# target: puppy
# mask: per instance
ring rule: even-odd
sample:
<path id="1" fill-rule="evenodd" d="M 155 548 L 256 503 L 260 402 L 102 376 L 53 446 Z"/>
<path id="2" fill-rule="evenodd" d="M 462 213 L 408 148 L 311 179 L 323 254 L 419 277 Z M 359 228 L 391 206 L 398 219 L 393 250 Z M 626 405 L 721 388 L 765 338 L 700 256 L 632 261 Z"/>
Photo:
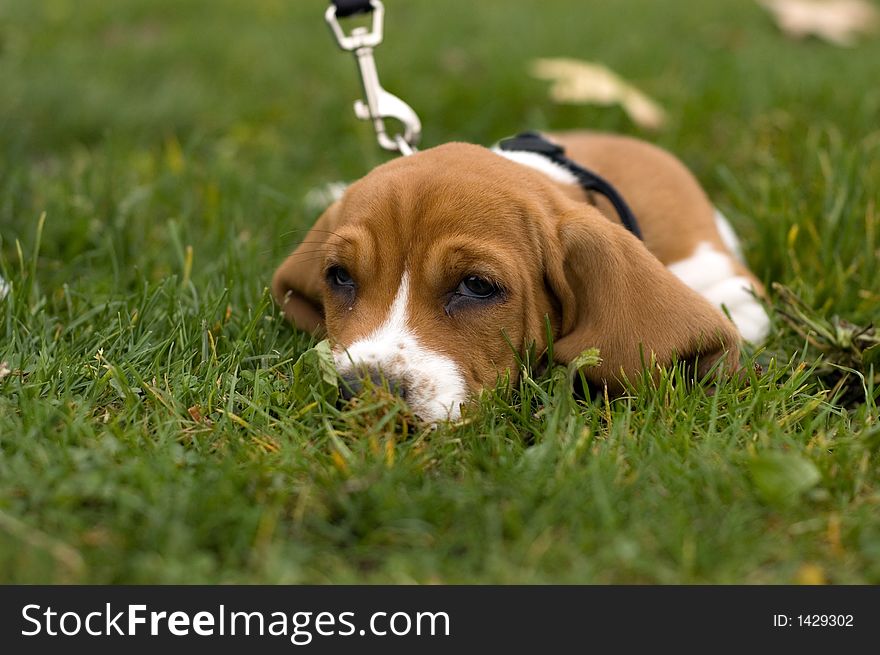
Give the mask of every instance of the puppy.
<path id="1" fill-rule="evenodd" d="M 461 404 L 481 388 L 495 384 L 502 372 L 517 379 L 516 355 L 534 346 L 540 354 L 548 348 L 548 323 L 554 359 L 567 364 L 587 348 L 598 347 L 603 363 L 583 370 L 589 383 L 617 394 L 625 381 L 653 362 L 665 366 L 675 359 L 697 364 L 693 371 L 700 378 L 721 358 L 728 372 L 737 369 L 741 338 L 759 342 L 767 333 L 769 320 L 753 293 L 762 294 L 762 286 L 738 257 L 736 237 L 687 169 L 666 151 L 629 137 L 574 131 L 552 136 L 570 158 L 612 183 L 638 219 L 643 241 L 624 228 L 608 199 L 583 190 L 572 173 L 538 153 L 494 150 L 462 143 L 449 143 L 383 164 L 355 183 L 321 216 L 300 246 L 277 268 L 271 288 L 287 319 L 297 328 L 329 336 L 340 375 L 355 391 L 366 376 L 389 384 L 424 421 L 458 418 Z"/>

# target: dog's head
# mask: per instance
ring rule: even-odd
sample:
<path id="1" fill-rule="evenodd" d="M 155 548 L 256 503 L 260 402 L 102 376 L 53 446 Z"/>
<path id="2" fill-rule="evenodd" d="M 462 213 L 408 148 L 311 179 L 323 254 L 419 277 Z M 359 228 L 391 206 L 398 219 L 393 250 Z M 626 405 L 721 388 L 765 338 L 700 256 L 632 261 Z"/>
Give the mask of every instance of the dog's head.
<path id="1" fill-rule="evenodd" d="M 458 417 L 461 404 L 475 391 L 494 384 L 503 372 L 517 378 L 516 356 L 534 345 L 539 353 L 547 347 L 547 321 L 552 335 L 554 359 L 566 364 L 587 348 L 599 347 L 602 365 L 584 370 L 588 382 L 618 390 L 624 377 L 637 374 L 647 362 L 669 363 L 673 358 L 699 362 L 696 373 L 704 372 L 722 355 L 735 367 L 740 339 L 735 327 L 715 308 L 671 274 L 638 239 L 588 204 L 574 200 L 548 178 L 479 146 L 452 143 L 382 165 L 354 184 L 323 214 L 302 243 L 281 265 L 273 278 L 273 291 L 287 318 L 298 328 L 328 334 L 340 373 L 355 388 L 364 377 L 384 380 L 402 395 L 416 414 L 428 421 Z"/>

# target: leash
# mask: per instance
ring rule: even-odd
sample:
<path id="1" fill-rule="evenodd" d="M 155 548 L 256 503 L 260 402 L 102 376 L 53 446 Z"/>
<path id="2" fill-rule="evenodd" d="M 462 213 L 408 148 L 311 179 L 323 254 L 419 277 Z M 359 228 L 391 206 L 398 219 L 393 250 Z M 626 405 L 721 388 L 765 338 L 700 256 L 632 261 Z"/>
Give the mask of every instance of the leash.
<path id="1" fill-rule="evenodd" d="M 380 0 L 332 0 L 324 16 L 341 50 L 354 53 L 357 62 L 366 101 L 358 100 L 354 103 L 354 111 L 357 118 L 372 121 L 380 148 L 405 155 L 413 154 L 421 135 L 421 123 L 415 111 L 401 99 L 389 93 L 380 85 L 373 53 L 374 48 L 381 44 L 383 39 L 384 5 Z M 356 27 L 348 36 L 344 33 L 338 19 L 362 13 L 372 13 L 372 28 Z M 385 119 L 395 119 L 403 125 L 403 133 L 388 134 L 385 124 Z"/>
<path id="2" fill-rule="evenodd" d="M 623 226 L 642 241 L 643 239 L 636 217 L 622 197 L 610 183 L 595 173 L 579 165 L 565 156 L 564 148 L 534 132 L 525 132 L 513 137 L 502 140 L 498 147 L 504 151 L 519 151 L 532 152 L 543 156 L 573 174 L 583 189 L 588 192 L 595 192 L 604 196 L 610 201 L 618 215 Z"/>
<path id="3" fill-rule="evenodd" d="M 380 148 L 406 156 L 413 154 L 421 135 L 421 123 L 415 111 L 402 100 L 383 89 L 379 82 L 373 51 L 383 40 L 384 6 L 380 0 L 331 0 L 325 18 L 341 50 L 355 53 L 366 102 L 358 100 L 353 104 L 356 118 L 372 121 Z M 640 239 L 643 238 L 637 221 L 629 207 L 614 187 L 601 177 L 567 158 L 562 147 L 532 132 L 525 132 L 499 142 L 499 149 L 507 151 L 526 151 L 540 154 L 572 173 L 585 191 L 600 193 L 611 202 L 624 227 Z M 372 28 L 356 27 L 346 36 L 338 20 L 359 14 L 372 14 Z M 390 135 L 385 125 L 385 119 L 395 119 L 403 125 L 403 132 Z"/>

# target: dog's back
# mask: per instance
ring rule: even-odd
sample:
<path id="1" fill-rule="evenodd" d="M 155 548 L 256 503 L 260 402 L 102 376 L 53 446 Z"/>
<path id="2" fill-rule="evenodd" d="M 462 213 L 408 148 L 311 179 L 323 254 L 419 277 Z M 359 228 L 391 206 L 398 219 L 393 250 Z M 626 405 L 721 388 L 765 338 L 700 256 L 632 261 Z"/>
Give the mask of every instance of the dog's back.
<path id="1" fill-rule="evenodd" d="M 625 136 L 584 131 L 552 133 L 550 138 L 564 147 L 569 158 L 600 175 L 617 188 L 638 219 L 646 247 L 664 264 L 689 286 L 718 306 L 724 306 L 746 339 L 757 343 L 765 337 L 769 328 L 769 320 L 760 303 L 752 294 L 764 295 L 764 287 L 740 258 L 738 241 L 730 225 L 712 203 L 694 176 L 683 163 L 667 151 L 641 140 Z M 597 195 L 590 199 L 610 220 L 618 221 L 617 214 L 606 198 Z M 581 190 L 573 188 L 572 193 L 584 194 Z"/>

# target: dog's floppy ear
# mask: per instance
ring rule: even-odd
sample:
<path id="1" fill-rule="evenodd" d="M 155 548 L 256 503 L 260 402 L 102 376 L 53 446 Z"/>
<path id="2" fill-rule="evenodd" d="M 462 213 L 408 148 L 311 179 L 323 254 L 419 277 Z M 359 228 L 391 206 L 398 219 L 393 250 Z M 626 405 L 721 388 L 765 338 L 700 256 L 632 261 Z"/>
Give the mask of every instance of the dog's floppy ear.
<path id="1" fill-rule="evenodd" d="M 588 381 L 598 385 L 607 384 L 612 391 L 621 391 L 624 376 L 631 379 L 653 360 L 667 366 L 677 355 L 678 361 L 699 362 L 694 372 L 701 378 L 720 357 L 727 357 L 728 371 L 737 369 L 740 336 L 734 325 L 715 307 L 669 272 L 639 239 L 620 226 L 609 221 L 594 208 L 587 206 L 572 210 L 559 220 L 547 264 L 547 282 L 557 299 L 560 313 L 559 330 L 554 345 L 554 358 L 567 364 L 588 348 L 599 347 L 602 365 L 584 369 L 583 374 Z"/>
<path id="2" fill-rule="evenodd" d="M 276 301 L 282 309 L 287 319 L 297 328 L 314 333 L 323 331 L 324 312 L 322 299 L 324 250 L 326 242 L 338 225 L 340 213 L 339 208 L 340 202 L 336 201 L 323 213 L 301 243 L 285 260 L 274 273 L 272 283 L 272 291 Z"/>

